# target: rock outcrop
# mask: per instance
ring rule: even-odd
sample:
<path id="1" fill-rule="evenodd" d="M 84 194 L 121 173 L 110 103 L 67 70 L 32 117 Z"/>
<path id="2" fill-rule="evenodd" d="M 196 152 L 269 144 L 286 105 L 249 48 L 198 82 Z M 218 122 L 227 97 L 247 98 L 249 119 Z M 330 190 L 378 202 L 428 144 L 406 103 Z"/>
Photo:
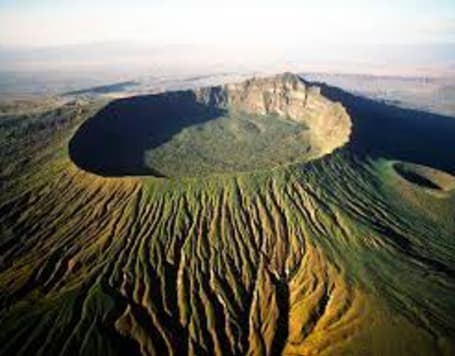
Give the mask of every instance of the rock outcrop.
<path id="1" fill-rule="evenodd" d="M 206 105 L 243 111 L 247 113 L 266 115 L 275 114 L 301 123 L 308 127 L 312 144 L 318 151 L 322 155 L 329 153 L 348 142 L 351 131 L 351 121 L 344 107 L 339 103 L 333 102 L 321 95 L 318 87 L 310 85 L 297 76 L 291 73 L 285 73 L 276 76 L 264 78 L 253 78 L 240 83 L 228 84 L 222 86 L 203 88 L 195 90 L 197 100 Z"/>

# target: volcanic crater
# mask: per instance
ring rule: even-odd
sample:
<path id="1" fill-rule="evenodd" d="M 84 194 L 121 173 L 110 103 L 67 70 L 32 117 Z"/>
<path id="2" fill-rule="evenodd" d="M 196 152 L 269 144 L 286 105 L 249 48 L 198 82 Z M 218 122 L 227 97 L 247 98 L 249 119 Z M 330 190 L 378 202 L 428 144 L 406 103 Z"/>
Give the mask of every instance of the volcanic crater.
<path id="1" fill-rule="evenodd" d="M 187 177 L 271 169 L 278 166 L 312 160 L 327 154 L 348 142 L 351 129 L 351 120 L 343 106 L 324 97 L 316 86 L 312 86 L 294 74 L 286 73 L 271 77 L 251 79 L 238 83 L 219 86 L 118 99 L 110 103 L 80 126 L 71 140 L 69 149 L 72 160 L 82 169 L 103 176 L 130 176 Z"/>

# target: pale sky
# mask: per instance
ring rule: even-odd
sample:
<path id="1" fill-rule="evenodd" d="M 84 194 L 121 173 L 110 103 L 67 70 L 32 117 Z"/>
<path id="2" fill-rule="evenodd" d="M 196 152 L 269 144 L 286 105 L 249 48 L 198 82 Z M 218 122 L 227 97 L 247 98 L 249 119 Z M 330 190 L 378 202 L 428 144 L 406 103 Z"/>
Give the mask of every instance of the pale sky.
<path id="1" fill-rule="evenodd" d="M 213 0 L 195 0 L 191 1 L 177 0 L 166 1 L 126 0 L 0 0 L 0 47 L 44 47 L 101 42 L 127 41 L 154 45 L 171 44 L 231 44 L 280 45 L 381 44 L 412 44 L 455 43 L 455 0 L 388 0 L 374 1 L 346 0 L 342 1 L 328 0 L 230 0 L 224 5 Z"/>

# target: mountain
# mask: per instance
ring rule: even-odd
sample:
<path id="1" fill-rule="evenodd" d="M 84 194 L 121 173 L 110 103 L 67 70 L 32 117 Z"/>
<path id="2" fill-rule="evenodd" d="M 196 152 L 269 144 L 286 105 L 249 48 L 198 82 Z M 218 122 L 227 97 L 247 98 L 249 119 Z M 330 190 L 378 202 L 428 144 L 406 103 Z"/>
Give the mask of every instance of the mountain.
<path id="1" fill-rule="evenodd" d="M 352 94 L 324 84 L 306 82 L 293 73 L 214 87 L 116 99 L 56 97 L 33 101 L 1 103 L 0 292 L 0 355 L 167 355 L 241 355 L 366 355 L 452 355 L 455 351 L 455 156 L 455 120 L 448 117 L 399 107 Z"/>

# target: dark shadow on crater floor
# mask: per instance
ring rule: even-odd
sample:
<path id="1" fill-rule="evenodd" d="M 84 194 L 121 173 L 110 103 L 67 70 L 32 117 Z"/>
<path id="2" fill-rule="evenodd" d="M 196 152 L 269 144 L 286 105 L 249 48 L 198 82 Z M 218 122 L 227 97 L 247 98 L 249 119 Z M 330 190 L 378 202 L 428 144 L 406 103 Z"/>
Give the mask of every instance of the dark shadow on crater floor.
<path id="1" fill-rule="evenodd" d="M 410 182 L 420 186 L 426 188 L 437 190 L 443 190 L 440 186 L 433 182 L 429 179 L 409 169 L 407 169 L 401 164 L 396 163 L 393 166 L 396 172 L 402 177 Z"/>
<path id="2" fill-rule="evenodd" d="M 451 174 L 455 174 L 455 118 L 430 113 L 421 111 L 401 108 L 378 101 L 351 94 L 337 88 L 320 83 L 312 83 L 321 87 L 321 94 L 334 101 L 341 102 L 350 115 L 353 125 L 349 149 L 358 156 L 381 157 L 415 163 L 443 170 Z"/>
<path id="3" fill-rule="evenodd" d="M 183 128 L 218 118 L 224 114 L 223 110 L 198 103 L 193 92 L 189 91 L 181 91 L 156 95 L 140 96 L 113 101 L 82 125 L 71 140 L 69 146 L 69 153 L 71 158 L 77 166 L 87 171 L 106 176 L 146 175 L 163 176 L 161 173 L 145 165 L 144 160 L 144 153 L 167 142 Z"/>

